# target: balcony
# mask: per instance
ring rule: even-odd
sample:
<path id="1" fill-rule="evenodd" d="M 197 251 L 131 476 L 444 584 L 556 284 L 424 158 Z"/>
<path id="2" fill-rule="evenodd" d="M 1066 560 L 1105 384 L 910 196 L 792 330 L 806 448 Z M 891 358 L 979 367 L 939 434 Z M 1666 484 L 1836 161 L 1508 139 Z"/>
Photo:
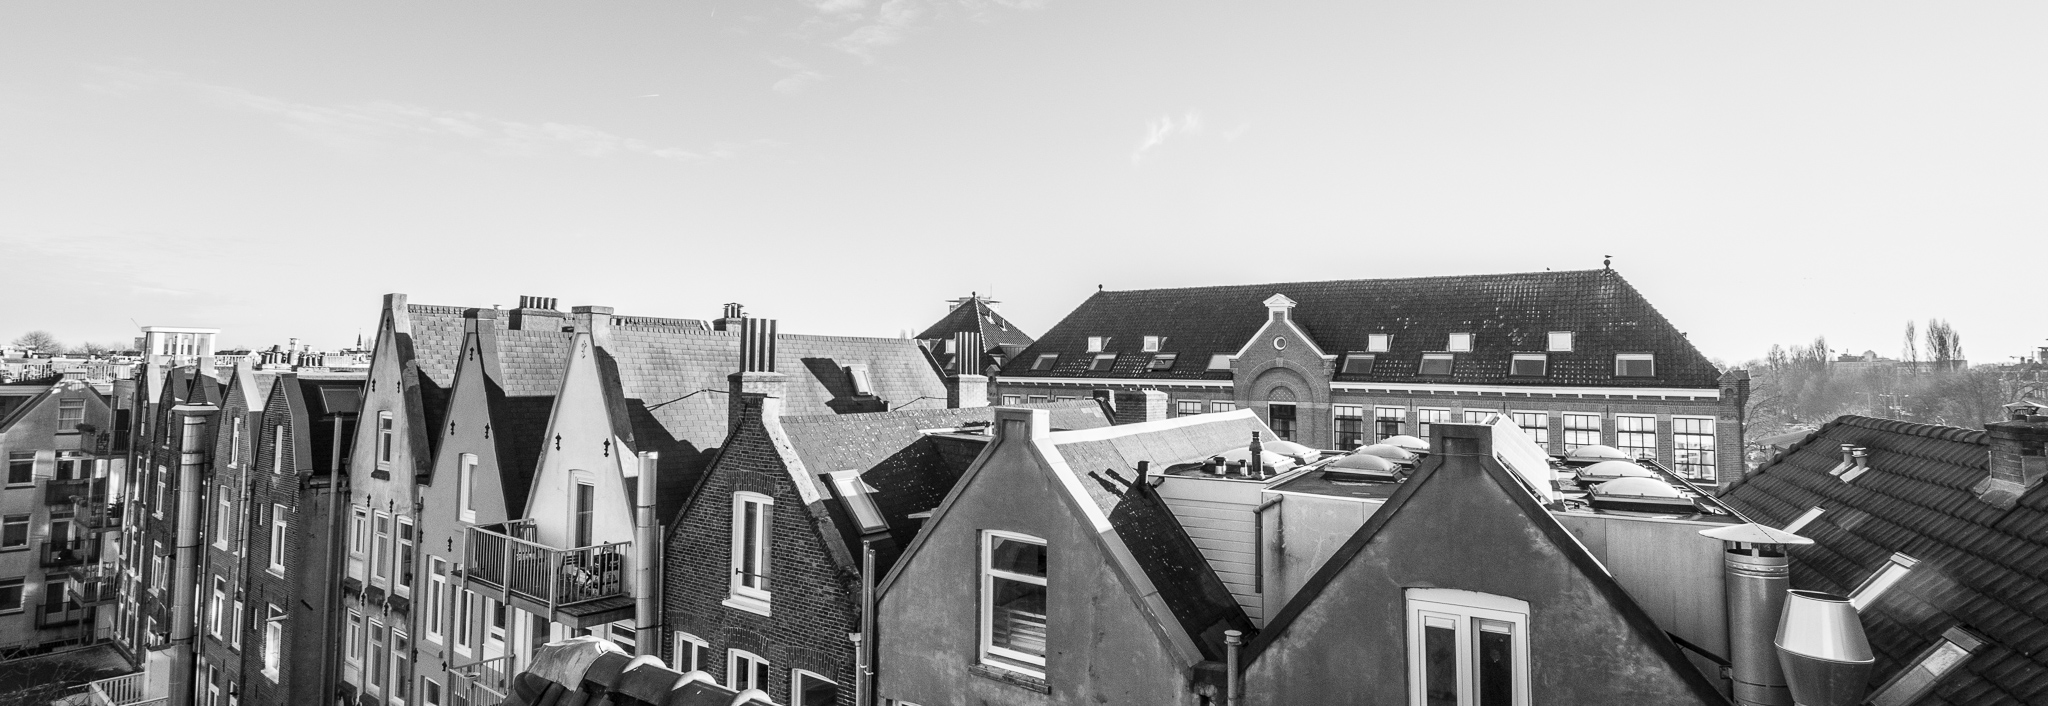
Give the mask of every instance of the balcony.
<path id="1" fill-rule="evenodd" d="M 464 665 L 455 665 L 451 667 L 448 687 L 450 692 L 450 703 L 460 706 L 490 706 L 505 702 L 511 691 L 511 683 L 518 670 L 511 655 L 507 655 Z"/>
<path id="2" fill-rule="evenodd" d="M 91 497 L 95 479 L 85 478 L 46 481 L 44 485 L 44 500 L 46 505 L 53 506 L 70 505 L 74 496 Z"/>
<path id="3" fill-rule="evenodd" d="M 92 542 L 84 539 L 74 538 L 66 540 L 44 540 L 41 553 L 41 565 L 45 567 L 57 567 L 74 565 L 86 562 L 90 557 Z"/>
<path id="4" fill-rule="evenodd" d="M 69 569 L 66 584 L 66 594 L 72 602 L 87 606 L 101 605 L 113 602 L 118 596 L 118 567 L 108 563 L 74 565 Z"/>
<path id="5" fill-rule="evenodd" d="M 119 502 L 107 503 L 103 497 L 81 496 L 73 498 L 72 508 L 74 528 L 96 533 L 120 530 L 123 517 L 123 504 Z"/>
<path id="6" fill-rule="evenodd" d="M 167 697 L 162 694 L 151 695 L 152 690 L 145 673 L 139 673 L 90 682 L 87 691 L 90 701 L 89 706 L 164 706 L 167 702 Z"/>
<path id="7" fill-rule="evenodd" d="M 56 628 L 74 625 L 91 619 L 92 613 L 90 608 L 76 604 L 60 597 L 55 600 L 48 600 L 36 608 L 36 624 L 38 628 Z"/>
<path id="8" fill-rule="evenodd" d="M 555 621 L 577 627 L 588 627 L 631 617 L 634 608 L 629 583 L 632 542 L 619 542 L 562 550 L 534 542 L 535 530 L 532 520 L 518 520 L 502 524 L 468 527 L 466 577 L 474 590 L 491 593 L 530 612 L 554 617 Z"/>

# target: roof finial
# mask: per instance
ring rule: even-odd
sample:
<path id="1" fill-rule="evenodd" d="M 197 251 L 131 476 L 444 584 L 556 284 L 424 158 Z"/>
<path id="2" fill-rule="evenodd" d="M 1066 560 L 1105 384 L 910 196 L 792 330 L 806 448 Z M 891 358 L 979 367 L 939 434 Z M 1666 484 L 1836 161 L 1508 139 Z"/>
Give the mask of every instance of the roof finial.
<path id="1" fill-rule="evenodd" d="M 1611 255 L 1603 255 L 1603 270 L 1611 270 Z"/>
<path id="2" fill-rule="evenodd" d="M 1098 286 L 1098 290 L 1099 292 L 1104 290 L 1104 285 L 1099 283 Z"/>

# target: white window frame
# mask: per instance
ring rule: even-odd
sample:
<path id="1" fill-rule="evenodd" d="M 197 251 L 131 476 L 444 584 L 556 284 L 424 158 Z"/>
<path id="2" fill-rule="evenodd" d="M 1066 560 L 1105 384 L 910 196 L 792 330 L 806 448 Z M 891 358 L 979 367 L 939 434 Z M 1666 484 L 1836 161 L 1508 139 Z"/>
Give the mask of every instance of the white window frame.
<path id="1" fill-rule="evenodd" d="M 834 686 L 835 690 L 840 686 L 836 681 L 808 670 L 800 669 L 792 669 L 790 679 L 791 686 L 788 701 L 793 706 L 800 706 L 803 689 L 809 681 L 822 682 Z"/>
<path id="2" fill-rule="evenodd" d="M 1373 416 L 1371 420 L 1370 435 L 1374 444 L 1392 436 L 1405 434 L 1408 424 L 1408 408 L 1403 406 L 1378 405 L 1373 407 Z M 1389 421 L 1395 422 L 1395 431 L 1391 434 L 1384 433 L 1383 424 Z"/>
<path id="3" fill-rule="evenodd" d="M 1002 406 L 1016 406 L 1024 403 L 1024 399 L 1023 395 L 1005 394 L 1000 397 Z"/>
<path id="4" fill-rule="evenodd" d="M 1057 353 L 1041 353 L 1033 360 L 1030 371 L 1048 371 L 1052 370 L 1056 367 L 1059 356 Z"/>
<path id="5" fill-rule="evenodd" d="M 1424 353 L 1418 365 L 1417 375 L 1440 375 L 1447 376 L 1455 374 L 1456 354 L 1448 352 L 1436 352 L 1432 353 Z M 1442 373 L 1425 372 L 1430 363 L 1439 361 L 1444 362 L 1448 368 Z"/>
<path id="6" fill-rule="evenodd" d="M 1547 362 L 1548 356 L 1544 353 L 1514 353 L 1511 358 L 1510 377 L 1547 377 L 1549 372 Z M 1522 373 L 1516 371 L 1516 364 L 1533 361 L 1539 364 L 1540 372 L 1532 373 Z"/>
<path id="7" fill-rule="evenodd" d="M 389 585 L 390 577 L 389 559 L 392 553 L 391 536 L 391 514 L 380 511 L 372 512 L 370 559 L 369 575 L 376 583 Z"/>
<path id="8" fill-rule="evenodd" d="M 227 599 L 225 578 L 216 574 L 212 576 L 212 591 L 207 604 L 207 634 L 218 640 L 224 639 L 224 618 L 226 617 Z"/>
<path id="9" fill-rule="evenodd" d="M 1602 415 L 1596 412 L 1567 412 L 1562 413 L 1561 419 L 1563 425 L 1562 430 L 1564 449 L 1567 453 L 1583 446 L 1603 444 L 1604 433 Z M 1574 432 L 1584 433 L 1591 432 L 1593 439 L 1589 443 L 1574 443 L 1573 438 Z M 1576 419 L 1592 419 L 1592 424 L 1591 428 L 1574 427 L 1572 423 Z"/>
<path id="10" fill-rule="evenodd" d="M 227 486 L 219 486 L 219 496 L 216 505 L 216 515 L 214 525 L 214 540 L 212 544 L 214 548 L 224 551 L 228 550 L 229 538 L 232 534 L 232 500 L 230 492 Z"/>
<path id="11" fill-rule="evenodd" d="M 286 539 L 288 535 L 288 508 L 281 504 L 274 504 L 272 510 L 270 542 L 268 564 L 268 572 L 281 577 L 285 574 Z"/>
<path id="12" fill-rule="evenodd" d="M 1827 510 L 1820 506 L 1813 506 L 1780 529 L 1783 531 L 1796 534 L 1814 520 L 1820 517 Z"/>
<path id="13" fill-rule="evenodd" d="M 405 706 L 416 667 L 412 660 L 411 653 L 414 649 L 408 632 L 401 627 L 402 623 L 395 623 L 390 627 L 388 646 L 391 653 L 390 671 L 387 680 L 387 701 L 394 706 Z"/>
<path id="14" fill-rule="evenodd" d="M 1109 337 L 1099 336 L 1089 336 L 1086 341 L 1087 345 L 1086 353 L 1099 353 L 1104 352 L 1110 339 Z"/>
<path id="15" fill-rule="evenodd" d="M 731 539 L 729 595 L 724 605 L 766 615 L 770 614 L 772 602 L 772 591 L 769 579 L 772 574 L 770 570 L 774 499 L 764 494 L 748 491 L 738 491 L 733 494 L 731 522 Z M 750 577 L 744 571 L 746 559 L 745 514 L 749 506 L 758 506 L 758 535 L 755 539 L 755 553 L 751 558 L 759 572 Z M 749 585 L 749 578 L 759 585 Z"/>
<path id="16" fill-rule="evenodd" d="M 286 429 L 284 425 L 274 425 L 273 444 L 271 458 L 273 474 L 280 474 L 284 473 L 283 451 L 285 447 Z"/>
<path id="17" fill-rule="evenodd" d="M 362 557 L 366 556 L 369 532 L 370 509 L 365 506 L 352 506 L 351 542 L 349 552 L 353 556 Z"/>
<path id="18" fill-rule="evenodd" d="M 389 469 L 395 457 L 394 445 L 395 439 L 395 425 L 392 413 L 387 410 L 380 410 L 377 414 L 374 432 L 377 436 L 377 442 L 375 464 L 377 469 Z"/>
<path id="19" fill-rule="evenodd" d="M 708 652 L 710 646 L 708 641 L 686 632 L 678 631 L 674 633 L 675 645 L 675 659 L 676 669 L 687 674 L 692 671 L 704 671 L 703 658 Z M 682 645 L 691 645 L 690 657 L 687 663 L 683 660 Z"/>
<path id="20" fill-rule="evenodd" d="M 1211 371 L 1231 370 L 1233 364 L 1234 356 L 1230 354 L 1212 354 L 1206 370 Z"/>
<path id="21" fill-rule="evenodd" d="M 363 615 L 352 610 L 348 614 L 345 654 L 345 660 L 348 664 L 360 667 L 365 649 L 367 625 Z"/>
<path id="22" fill-rule="evenodd" d="M 245 617 L 247 613 L 246 606 L 244 599 L 238 596 L 232 602 L 231 630 L 229 636 L 229 646 L 238 651 L 242 648 L 242 637 L 244 630 Z"/>
<path id="23" fill-rule="evenodd" d="M 1551 417 L 1549 411 L 1515 410 L 1510 410 L 1510 417 L 1523 432 L 1527 436 L 1542 449 L 1549 450 L 1549 426 Z M 1524 423 L 1531 414 L 1542 421 L 1540 426 L 1532 427 Z"/>
<path id="24" fill-rule="evenodd" d="M 1373 333 L 1367 335 L 1367 352 L 1374 353 L 1384 353 L 1390 351 L 1391 343 L 1391 334 L 1379 333 Z"/>
<path id="25" fill-rule="evenodd" d="M 1655 356 L 1650 353 L 1616 353 L 1614 367 L 1614 376 L 1618 378 L 1624 377 L 1631 378 L 1657 378 Z M 1622 367 L 1624 362 L 1639 362 L 1646 361 L 1650 363 L 1650 373 L 1646 375 L 1622 375 Z"/>
<path id="26" fill-rule="evenodd" d="M 1860 612 L 1866 609 L 1901 580 L 1919 563 L 1916 559 L 1902 553 L 1894 553 L 1885 564 L 1870 576 L 1849 595 L 1849 603 Z"/>
<path id="27" fill-rule="evenodd" d="M 772 665 L 768 660 L 752 652 L 731 647 L 727 651 L 727 688 L 741 693 L 749 689 L 758 689 L 764 692 L 769 690 L 767 684 L 755 684 L 756 676 L 772 675 Z M 740 687 L 742 673 L 746 676 L 748 686 L 744 688 Z M 739 668 L 741 662 L 747 662 L 747 668 L 744 672 Z"/>
<path id="28" fill-rule="evenodd" d="M 275 684 L 280 681 L 282 656 L 283 621 L 286 615 L 275 604 L 266 604 L 264 630 L 264 644 L 262 650 L 263 668 L 261 673 Z"/>
<path id="29" fill-rule="evenodd" d="M 1448 408 L 1420 407 L 1414 409 L 1413 423 L 1416 436 L 1427 441 L 1430 435 L 1430 425 L 1453 423 L 1451 418 L 1452 410 Z"/>
<path id="30" fill-rule="evenodd" d="M 388 631 L 383 622 L 371 617 L 367 622 L 367 646 L 364 658 L 364 675 L 363 684 L 365 692 L 381 695 L 388 680 L 389 657 L 388 652 Z"/>
<path id="31" fill-rule="evenodd" d="M 1615 447 L 1627 454 L 1632 459 L 1641 457 L 1643 446 L 1626 444 L 1622 441 L 1626 435 L 1638 435 L 1647 434 L 1650 440 L 1649 448 L 1649 457 L 1656 458 L 1661 440 L 1658 427 L 1658 419 L 1656 415 L 1636 414 L 1615 414 Z M 1647 421 L 1648 431 L 1624 429 L 1624 420 Z"/>
<path id="32" fill-rule="evenodd" d="M 398 515 L 394 517 L 394 548 L 393 593 L 402 596 L 411 597 L 415 577 L 411 573 L 417 550 L 418 525 L 410 516 Z"/>
<path id="33" fill-rule="evenodd" d="M 979 620 L 979 662 L 984 665 L 1027 674 L 1039 678 L 1044 678 L 1045 657 L 999 647 L 993 645 L 994 591 L 993 580 L 997 578 L 1046 586 L 1049 600 L 1049 576 L 1041 577 L 998 570 L 991 566 L 995 541 L 1000 539 L 1046 547 L 1049 555 L 1049 544 L 1046 540 L 1029 535 L 999 530 L 982 530 L 978 556 L 979 596 L 977 609 Z M 1048 555 L 1048 575 L 1051 562 Z M 1048 599 L 1048 613 L 1051 607 Z M 1035 669 L 1026 665 L 1036 665 Z"/>
<path id="34" fill-rule="evenodd" d="M 474 649 L 475 593 L 468 588 L 458 588 L 452 627 L 454 651 L 459 655 L 468 656 L 472 654 Z"/>
<path id="35" fill-rule="evenodd" d="M 1446 351 L 1453 352 L 1471 352 L 1474 341 L 1474 334 L 1467 332 L 1456 332 L 1448 334 L 1446 344 Z"/>
<path id="36" fill-rule="evenodd" d="M 1141 348 L 1141 352 L 1158 352 L 1162 349 L 1165 338 L 1161 336 L 1151 335 L 1143 336 Z"/>
<path id="37" fill-rule="evenodd" d="M 459 486 L 459 520 L 470 524 L 476 522 L 476 516 L 474 492 L 474 474 L 479 461 L 476 454 L 464 453 L 459 456 L 458 482 Z"/>
<path id="38" fill-rule="evenodd" d="M 1574 336 L 1573 331 L 1553 331 L 1548 333 L 1546 351 L 1551 352 L 1572 352 Z"/>
<path id="39" fill-rule="evenodd" d="M 1237 406 L 1234 401 L 1222 400 L 1211 400 L 1209 406 L 1212 413 L 1228 412 L 1236 410 Z"/>
<path id="40" fill-rule="evenodd" d="M 446 561 L 439 556 L 430 557 L 429 585 L 425 609 L 425 626 L 423 632 L 426 642 L 440 644 L 444 642 L 442 621 L 446 607 L 443 603 L 445 592 L 448 586 Z"/>
<path id="41" fill-rule="evenodd" d="M 1106 372 L 1112 370 L 1115 363 L 1119 356 L 1115 353 L 1104 352 L 1095 354 L 1091 357 L 1087 371 L 1092 372 Z"/>
<path id="42" fill-rule="evenodd" d="M 1371 434 L 1370 419 L 1366 416 L 1368 408 L 1364 405 L 1352 404 L 1332 404 L 1332 437 L 1334 441 L 1340 433 L 1344 419 L 1353 419 L 1359 424 L 1358 443 L 1351 448 L 1366 445 Z M 1341 450 L 1346 446 L 1340 441 L 1335 443 Z"/>
<path id="43" fill-rule="evenodd" d="M 1425 671 L 1427 664 L 1424 653 L 1424 629 L 1427 618 L 1448 619 L 1456 625 L 1456 653 L 1458 657 L 1458 706 L 1474 706 L 1478 703 L 1475 643 L 1479 620 L 1509 623 L 1513 639 L 1514 665 L 1513 706 L 1529 706 L 1532 702 L 1530 682 L 1529 607 L 1525 601 L 1493 595 L 1456 589 L 1432 588 L 1407 588 L 1406 595 L 1407 651 L 1410 706 L 1425 706 L 1428 702 Z"/>
<path id="44" fill-rule="evenodd" d="M 1175 404 L 1175 415 L 1178 417 L 1193 416 L 1205 413 L 1206 405 L 1206 400 L 1177 400 Z"/>
<path id="45" fill-rule="evenodd" d="M 1349 352 L 1344 355 L 1338 373 L 1343 374 L 1370 374 L 1374 365 L 1376 364 L 1377 354 L 1366 352 Z M 1354 365 L 1360 363 L 1364 364 L 1362 366 Z"/>
<path id="46" fill-rule="evenodd" d="M 1718 456 L 1719 431 L 1717 418 L 1708 416 L 1674 415 L 1671 419 L 1673 459 L 1672 469 L 1683 477 L 1693 480 L 1712 482 L 1717 480 L 1719 471 Z M 1707 445 L 1703 447 L 1681 445 L 1680 441 L 1696 437 L 1706 437 Z M 1703 462 L 1688 463 L 1682 460 L 1687 452 L 1703 451 Z M 1706 431 L 1702 433 L 1686 431 L 1687 422 L 1700 423 Z"/>
<path id="47" fill-rule="evenodd" d="M 441 706 L 441 684 L 430 677 L 422 675 L 421 680 L 421 687 L 420 696 L 423 706 Z"/>
<path id="48" fill-rule="evenodd" d="M 229 467 L 238 469 L 241 463 L 245 420 L 238 414 L 232 419 L 232 430 L 231 434 Z"/>

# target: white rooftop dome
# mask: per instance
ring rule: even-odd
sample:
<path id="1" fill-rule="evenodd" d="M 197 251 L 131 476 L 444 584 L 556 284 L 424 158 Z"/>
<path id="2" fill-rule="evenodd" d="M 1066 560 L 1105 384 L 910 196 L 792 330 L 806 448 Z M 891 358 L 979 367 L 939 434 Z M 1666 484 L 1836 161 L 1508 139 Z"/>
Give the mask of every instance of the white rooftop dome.
<path id="1" fill-rule="evenodd" d="M 1609 460 L 1592 464 L 1579 470 L 1579 475 L 1596 478 L 1612 478 L 1633 477 L 1656 478 L 1658 474 L 1633 462 L 1618 460 Z"/>
<path id="2" fill-rule="evenodd" d="M 1632 458 L 1625 453 L 1613 447 L 1595 444 L 1578 447 L 1567 454 L 1567 459 L 1578 461 L 1603 460 L 1619 460 L 1626 461 Z"/>
<path id="3" fill-rule="evenodd" d="M 1380 443 L 1361 447 L 1354 455 L 1362 454 L 1375 456 L 1399 463 L 1412 463 L 1417 458 L 1415 453 L 1400 447 L 1384 443 Z"/>
<path id="4" fill-rule="evenodd" d="M 1316 450 L 1301 444 L 1285 440 L 1276 439 L 1262 442 L 1262 450 L 1279 453 L 1288 456 L 1292 456 L 1304 461 L 1317 458 L 1320 454 Z"/>
<path id="5" fill-rule="evenodd" d="M 1382 440 L 1380 443 L 1399 447 L 1418 454 L 1428 452 L 1430 447 L 1428 442 L 1411 435 L 1395 435 Z"/>
<path id="6" fill-rule="evenodd" d="M 1655 478 L 1625 477 L 1606 482 L 1594 487 L 1592 491 L 1595 495 L 1608 496 L 1622 495 L 1642 497 L 1675 498 L 1682 497 L 1681 491 Z"/>
<path id="7" fill-rule="evenodd" d="M 1361 452 L 1348 455 L 1329 463 L 1329 468 L 1376 472 L 1393 472 L 1396 467 L 1394 462 L 1376 455 Z"/>

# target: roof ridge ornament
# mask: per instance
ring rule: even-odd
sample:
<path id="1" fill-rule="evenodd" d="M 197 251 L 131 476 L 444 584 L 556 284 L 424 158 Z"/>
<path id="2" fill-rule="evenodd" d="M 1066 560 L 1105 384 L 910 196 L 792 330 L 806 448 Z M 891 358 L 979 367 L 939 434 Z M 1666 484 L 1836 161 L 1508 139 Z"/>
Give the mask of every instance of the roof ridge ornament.
<path id="1" fill-rule="evenodd" d="M 1272 312 L 1283 312 L 1292 309 L 1296 304 L 1296 302 L 1283 294 L 1276 293 L 1264 301 L 1264 305 Z"/>

